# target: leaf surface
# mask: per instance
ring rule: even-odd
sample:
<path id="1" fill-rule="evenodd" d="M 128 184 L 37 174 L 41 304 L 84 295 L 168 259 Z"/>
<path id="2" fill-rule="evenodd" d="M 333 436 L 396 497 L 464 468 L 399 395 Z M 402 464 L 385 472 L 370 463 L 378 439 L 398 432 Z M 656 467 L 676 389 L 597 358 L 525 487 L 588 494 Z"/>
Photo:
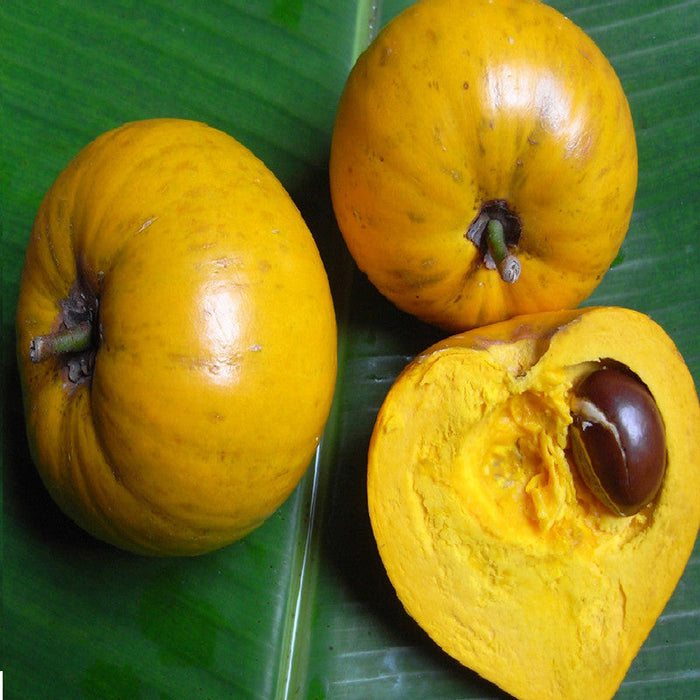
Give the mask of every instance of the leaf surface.
<path id="1" fill-rule="evenodd" d="M 2 255 L 3 348 L 2 643 L 0 662 L 7 698 L 230 698 L 270 700 L 419 700 L 505 697 L 500 691 L 446 657 L 403 612 L 383 571 L 370 531 L 364 490 L 367 445 L 377 411 L 395 376 L 414 355 L 439 338 L 440 332 L 403 315 L 379 296 L 350 260 L 334 221 L 328 190 L 327 161 L 336 104 L 352 62 L 378 28 L 408 4 L 407 0 L 278 0 L 199 2 L 6 0 L 0 7 Z M 340 368 L 336 401 L 315 462 L 289 501 L 259 530 L 230 548 L 192 560 L 156 560 L 133 557 L 91 540 L 64 518 L 46 495 L 28 455 L 14 351 L 13 321 L 24 249 L 40 199 L 60 170 L 89 140 L 127 120 L 174 115 L 203 120 L 232 134 L 260 156 L 288 188 L 313 231 L 330 275 L 339 320 Z M 631 228 L 618 261 L 588 302 L 628 306 L 650 314 L 675 340 L 697 382 L 700 377 L 700 296 L 696 268 L 700 247 L 697 224 L 700 213 L 700 3 L 695 0 L 559 0 L 553 4 L 590 33 L 615 66 L 628 95 L 636 125 L 640 159 L 640 182 Z M 700 697 L 700 550 L 697 546 L 680 585 L 634 663 L 617 697 L 655 700 Z"/>

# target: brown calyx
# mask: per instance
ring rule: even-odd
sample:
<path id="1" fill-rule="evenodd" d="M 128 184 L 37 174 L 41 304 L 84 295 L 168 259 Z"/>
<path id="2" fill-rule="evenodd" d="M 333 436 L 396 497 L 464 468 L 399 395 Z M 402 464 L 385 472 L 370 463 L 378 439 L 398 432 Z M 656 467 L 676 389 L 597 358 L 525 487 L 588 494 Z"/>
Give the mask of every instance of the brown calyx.
<path id="1" fill-rule="evenodd" d="M 33 363 L 43 362 L 52 357 L 60 357 L 65 363 L 69 381 L 75 384 L 91 379 L 98 343 L 97 332 L 98 300 L 94 295 L 87 293 L 77 282 L 71 289 L 67 297 L 59 302 L 60 310 L 56 325 L 56 329 L 47 334 L 34 337 L 30 342 L 29 357 Z"/>
<path id="2" fill-rule="evenodd" d="M 516 282 L 520 274 L 520 263 L 514 251 L 519 241 L 522 228 L 519 218 L 508 206 L 506 200 L 490 200 L 482 204 L 477 215 L 469 226 L 465 237 L 477 246 L 486 269 L 497 270 L 505 282 L 512 283 Z"/>

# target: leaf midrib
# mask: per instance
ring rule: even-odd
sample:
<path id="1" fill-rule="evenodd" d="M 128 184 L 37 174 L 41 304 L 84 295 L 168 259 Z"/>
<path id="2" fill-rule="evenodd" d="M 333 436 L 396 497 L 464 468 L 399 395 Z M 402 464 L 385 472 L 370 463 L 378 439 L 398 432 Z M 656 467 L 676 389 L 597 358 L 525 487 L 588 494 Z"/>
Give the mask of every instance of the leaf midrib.
<path id="1" fill-rule="evenodd" d="M 278 663 L 277 681 L 274 696 L 275 700 L 290 700 L 303 696 L 309 662 L 311 619 L 318 575 L 321 529 L 326 504 L 329 497 L 329 473 L 332 467 L 333 449 L 339 421 L 336 401 L 331 411 L 323 437 L 317 449 L 312 467 L 300 485 L 300 506 L 296 511 L 295 534 L 295 549 L 289 571 L 290 576 L 285 618 L 282 625 L 281 656 Z M 373 39 L 381 22 L 381 0 L 357 0 L 356 19 L 352 47 L 351 66 Z M 337 386 L 341 386 L 347 343 L 343 332 L 350 305 L 350 291 L 353 274 L 352 260 L 347 258 L 344 273 L 346 283 L 341 291 L 338 318 L 339 335 L 338 340 L 339 375 Z"/>

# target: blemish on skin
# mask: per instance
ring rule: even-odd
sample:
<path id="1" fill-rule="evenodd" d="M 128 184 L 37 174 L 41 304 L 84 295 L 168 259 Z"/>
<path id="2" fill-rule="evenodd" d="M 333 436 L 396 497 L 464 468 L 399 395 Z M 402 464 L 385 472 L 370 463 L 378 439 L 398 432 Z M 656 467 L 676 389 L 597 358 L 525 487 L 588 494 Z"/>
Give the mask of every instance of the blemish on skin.
<path id="1" fill-rule="evenodd" d="M 204 371 L 213 377 L 218 378 L 222 381 L 229 381 L 240 374 L 240 367 L 242 358 L 240 353 L 235 353 L 229 356 L 218 358 L 210 358 L 196 357 L 174 354 L 168 356 L 171 361 L 181 364 L 193 371 Z"/>
<path id="2" fill-rule="evenodd" d="M 577 138 L 571 139 L 566 145 L 566 158 L 574 158 L 578 160 L 580 165 L 584 165 L 591 155 L 593 151 L 594 143 L 592 135 L 587 132 L 578 134 Z"/>
<path id="3" fill-rule="evenodd" d="M 249 351 L 254 352 L 258 352 L 262 351 L 262 347 L 261 345 L 257 343 L 251 346 L 250 345 Z"/>
<path id="4" fill-rule="evenodd" d="M 205 268 L 206 269 L 210 267 L 214 269 L 215 272 L 219 270 L 227 270 L 230 268 L 237 270 L 244 270 L 245 266 L 244 262 L 238 258 L 231 256 L 225 256 L 213 259 L 196 265 L 195 269 Z"/>
<path id="5" fill-rule="evenodd" d="M 469 88 L 469 84 L 466 80 L 464 83 L 463 81 L 463 89 L 468 90 Z"/>
<path id="6" fill-rule="evenodd" d="M 447 149 L 442 139 L 442 131 L 440 127 L 436 125 L 433 129 L 433 138 L 436 144 L 444 151 L 448 150 Z"/>
<path id="7" fill-rule="evenodd" d="M 390 270 L 391 275 L 399 282 L 402 289 L 414 290 L 418 292 L 425 288 L 439 283 L 445 279 L 448 273 L 444 270 L 430 273 L 417 273 L 415 270 L 401 269 Z M 420 298 L 420 294 L 416 294 L 416 298 Z"/>
<path id="8" fill-rule="evenodd" d="M 579 52 L 586 61 L 592 64 L 594 63 L 594 62 L 590 55 L 581 47 L 578 48 Z"/>
<path id="9" fill-rule="evenodd" d="M 141 233 L 154 223 L 158 218 L 157 216 L 149 219 L 145 221 L 137 231 L 137 234 Z"/>

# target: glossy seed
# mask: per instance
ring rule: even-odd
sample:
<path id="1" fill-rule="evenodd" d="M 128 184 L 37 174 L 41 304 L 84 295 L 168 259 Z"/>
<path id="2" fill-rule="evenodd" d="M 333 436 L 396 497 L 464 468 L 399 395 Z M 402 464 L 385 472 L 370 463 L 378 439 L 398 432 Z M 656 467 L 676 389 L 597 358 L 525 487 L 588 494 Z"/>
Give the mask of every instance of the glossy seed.
<path id="1" fill-rule="evenodd" d="M 573 421 L 570 430 L 572 452 L 575 464 L 583 480 L 600 501 L 617 514 L 623 516 L 633 515 L 654 499 L 662 483 L 666 467 L 666 444 L 663 420 L 655 400 L 645 385 L 633 375 L 615 367 L 604 367 L 589 375 L 578 388 L 571 405 Z"/>

